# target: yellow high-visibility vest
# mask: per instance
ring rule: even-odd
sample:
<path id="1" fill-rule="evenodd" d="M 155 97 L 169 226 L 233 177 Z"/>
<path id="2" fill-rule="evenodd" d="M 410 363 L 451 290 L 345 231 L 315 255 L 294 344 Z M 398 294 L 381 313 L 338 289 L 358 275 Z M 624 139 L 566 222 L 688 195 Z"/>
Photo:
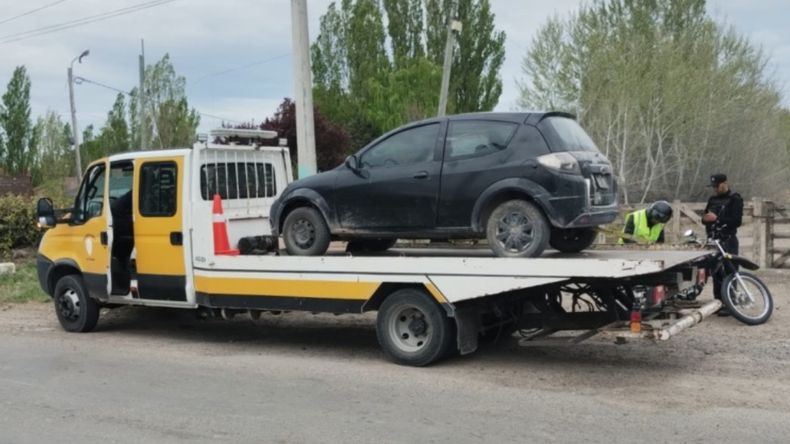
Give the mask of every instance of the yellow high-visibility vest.
<path id="1" fill-rule="evenodd" d="M 635 240 L 650 243 L 656 243 L 658 240 L 664 228 L 664 224 L 657 223 L 652 226 L 648 226 L 647 209 L 642 209 L 628 214 L 626 217 L 626 226 L 629 220 L 633 220 L 634 229 L 633 236 Z M 618 243 L 623 245 L 624 241 L 623 238 L 621 238 Z"/>

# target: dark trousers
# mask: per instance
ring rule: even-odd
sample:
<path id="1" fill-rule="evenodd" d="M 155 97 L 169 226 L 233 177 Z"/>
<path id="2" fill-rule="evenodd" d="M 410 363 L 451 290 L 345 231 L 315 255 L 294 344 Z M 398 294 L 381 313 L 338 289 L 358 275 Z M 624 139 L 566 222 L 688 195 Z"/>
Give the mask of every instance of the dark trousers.
<path id="1" fill-rule="evenodd" d="M 726 270 L 722 268 L 719 272 L 713 274 L 714 289 L 714 295 L 716 299 L 721 299 L 721 287 L 723 279 L 730 270 Z M 722 248 L 728 253 L 737 255 L 739 252 L 739 241 L 737 236 L 733 235 L 725 241 L 721 241 Z M 731 263 L 731 265 L 737 268 L 736 264 Z"/>

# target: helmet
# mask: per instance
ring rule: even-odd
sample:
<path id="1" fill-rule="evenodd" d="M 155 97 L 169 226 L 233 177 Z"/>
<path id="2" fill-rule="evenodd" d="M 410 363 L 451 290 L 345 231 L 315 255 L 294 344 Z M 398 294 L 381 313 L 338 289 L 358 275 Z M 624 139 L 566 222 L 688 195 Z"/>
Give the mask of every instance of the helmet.
<path id="1" fill-rule="evenodd" d="M 647 210 L 648 219 L 654 222 L 665 224 L 672 218 L 673 212 L 671 205 L 667 201 L 659 200 L 650 205 L 650 206 Z"/>

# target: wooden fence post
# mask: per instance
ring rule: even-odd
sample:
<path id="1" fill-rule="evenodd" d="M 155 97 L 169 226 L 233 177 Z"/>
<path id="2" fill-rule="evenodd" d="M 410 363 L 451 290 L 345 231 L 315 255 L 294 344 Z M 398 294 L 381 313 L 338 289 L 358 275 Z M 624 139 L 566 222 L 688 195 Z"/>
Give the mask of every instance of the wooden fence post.
<path id="1" fill-rule="evenodd" d="M 774 229 L 775 207 L 775 203 L 771 201 L 765 201 L 764 205 L 765 219 L 764 243 L 765 247 L 765 268 L 774 268 Z"/>
<path id="2" fill-rule="evenodd" d="M 681 208 L 681 204 L 679 200 L 674 200 L 672 204 L 673 210 L 673 216 L 672 231 L 674 236 L 672 241 L 679 243 L 682 237 L 681 228 L 681 221 L 682 215 Z"/>
<path id="3" fill-rule="evenodd" d="M 752 218 L 753 232 L 752 255 L 753 260 L 761 267 L 764 267 L 765 262 L 762 253 L 762 247 L 761 243 L 764 232 L 764 219 L 762 216 L 762 199 L 753 196 L 752 203 Z"/>

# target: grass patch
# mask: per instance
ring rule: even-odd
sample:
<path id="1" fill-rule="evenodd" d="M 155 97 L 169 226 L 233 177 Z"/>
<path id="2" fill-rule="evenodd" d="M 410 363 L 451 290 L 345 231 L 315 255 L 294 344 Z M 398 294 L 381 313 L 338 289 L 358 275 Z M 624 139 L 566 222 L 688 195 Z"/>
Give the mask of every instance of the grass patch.
<path id="1" fill-rule="evenodd" d="M 15 274 L 0 275 L 0 303 L 40 302 L 50 302 L 50 297 L 40 288 L 38 280 L 35 260 L 28 260 L 17 264 L 17 269 Z"/>

